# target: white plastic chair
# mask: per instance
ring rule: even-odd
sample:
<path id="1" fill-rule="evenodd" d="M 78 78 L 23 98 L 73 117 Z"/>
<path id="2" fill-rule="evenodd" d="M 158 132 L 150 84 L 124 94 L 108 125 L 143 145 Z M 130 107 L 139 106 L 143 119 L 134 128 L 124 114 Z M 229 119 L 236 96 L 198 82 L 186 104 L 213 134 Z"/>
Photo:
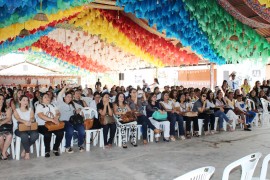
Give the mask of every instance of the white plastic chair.
<path id="1" fill-rule="evenodd" d="M 264 126 L 265 122 L 267 126 L 269 125 L 270 115 L 268 110 L 268 106 L 270 103 L 270 102 L 262 98 L 260 98 L 263 108 L 263 111 L 261 117 L 261 126 Z"/>
<path id="2" fill-rule="evenodd" d="M 13 134 L 14 134 L 12 142 L 13 146 L 14 146 L 14 142 L 15 142 L 15 147 L 14 147 L 13 148 L 14 158 L 12 159 L 16 158 L 16 160 L 20 160 L 20 152 L 21 142 L 21 138 L 15 135 L 15 130 L 18 129 L 18 122 L 14 116 L 15 115 L 12 115 L 13 127 L 13 132 L 14 130 Z M 36 147 L 36 151 L 37 157 L 39 157 L 40 145 L 40 141 L 38 140 L 37 139 L 35 143 Z M 33 146 L 32 145 L 30 150 L 32 154 L 33 152 Z M 15 150 L 15 154 L 14 152 Z"/>
<path id="3" fill-rule="evenodd" d="M 7 152 L 12 155 L 12 159 L 15 159 L 15 150 L 14 141 L 15 141 L 13 136 L 12 141 L 10 146 L 7 150 Z"/>
<path id="4" fill-rule="evenodd" d="M 88 107 L 89 106 L 90 106 L 91 101 L 93 101 L 93 98 L 87 97 L 81 97 L 81 99 L 85 101 Z"/>
<path id="5" fill-rule="evenodd" d="M 255 102 L 253 100 L 249 99 L 247 99 L 247 103 L 249 104 L 247 104 L 249 109 L 252 110 L 252 104 L 254 108 L 255 106 Z M 255 126 L 258 127 L 259 115 L 262 113 L 256 113 L 256 115 L 254 119 Z"/>
<path id="6" fill-rule="evenodd" d="M 211 178 L 215 171 L 215 168 L 211 166 L 205 166 L 207 167 L 203 167 L 189 172 L 181 176 L 174 179 L 175 180 L 209 180 Z"/>
<path id="7" fill-rule="evenodd" d="M 262 154 L 258 152 L 246 156 L 230 164 L 224 169 L 223 174 L 222 180 L 229 180 L 229 175 L 232 170 L 239 166 L 241 166 L 242 169 L 241 178 L 240 180 L 251 180 L 255 169 L 257 164 L 259 160 L 262 155 Z"/>
<path id="8" fill-rule="evenodd" d="M 86 134 L 86 151 L 90 151 L 90 146 L 91 134 L 93 134 L 94 140 L 93 145 L 95 146 L 97 144 L 98 140 L 98 134 L 96 133 L 99 133 L 99 145 L 104 148 L 104 141 L 103 132 L 103 128 L 99 128 L 101 129 L 95 129 L 85 130 Z M 86 107 L 85 107 L 81 110 L 81 114 L 85 117 L 83 118 L 94 118 L 92 117 L 98 118 L 98 114 L 96 110 L 92 108 Z"/>
<path id="9" fill-rule="evenodd" d="M 39 134 L 39 139 L 35 142 L 39 142 L 38 143 L 40 146 L 40 155 L 41 157 L 45 157 L 45 150 L 44 139 L 44 135 L 40 133 Z M 51 137 L 51 142 L 50 147 L 52 151 L 53 147 L 56 137 L 53 133 Z M 59 147 L 59 153 L 62 154 L 60 153 L 64 152 L 64 150 L 62 144 L 62 142 Z M 64 140 L 64 137 L 63 138 Z"/>
<path id="10" fill-rule="evenodd" d="M 116 144 L 120 147 L 122 147 L 122 143 L 121 130 L 120 126 L 122 125 L 117 117 L 114 114 L 114 118 L 116 122 L 117 130 L 116 135 L 117 139 Z M 131 131 L 130 126 L 132 125 L 136 125 L 137 129 L 138 129 L 137 121 L 132 121 L 134 122 L 126 123 L 125 122 L 126 130 L 126 138 L 127 142 L 129 139 L 130 129 Z"/>
<path id="11" fill-rule="evenodd" d="M 15 140 L 16 146 L 15 144 L 15 149 L 16 153 L 15 154 L 16 160 L 20 160 L 20 152 L 21 142 L 21 138 L 17 136 L 16 136 Z M 36 146 L 36 154 L 38 158 L 39 156 L 39 149 L 40 147 L 39 140 L 36 140 L 35 144 Z M 30 148 L 30 152 L 33 153 L 33 144 Z"/>
<path id="12" fill-rule="evenodd" d="M 269 154 L 264 158 L 261 169 L 260 177 L 253 177 L 252 180 L 267 180 L 266 178 L 267 174 L 268 166 L 270 159 L 270 154 Z"/>
<path id="13" fill-rule="evenodd" d="M 203 129 L 204 119 L 198 119 L 198 123 L 199 131 L 198 133 L 201 137 Z"/>

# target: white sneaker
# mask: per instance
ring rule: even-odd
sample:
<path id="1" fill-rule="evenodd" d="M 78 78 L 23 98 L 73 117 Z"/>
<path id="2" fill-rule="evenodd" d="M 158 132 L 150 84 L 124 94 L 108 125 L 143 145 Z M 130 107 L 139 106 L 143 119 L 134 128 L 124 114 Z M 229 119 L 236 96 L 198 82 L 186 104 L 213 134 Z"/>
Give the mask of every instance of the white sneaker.
<path id="1" fill-rule="evenodd" d="M 70 147 L 68 148 L 66 148 L 65 152 L 70 153 L 74 153 L 73 149 Z"/>
<path id="2" fill-rule="evenodd" d="M 186 139 L 185 136 L 180 136 L 181 140 L 185 140 Z"/>
<path id="3" fill-rule="evenodd" d="M 174 142 L 176 141 L 175 137 L 171 136 L 170 139 L 173 143 Z"/>

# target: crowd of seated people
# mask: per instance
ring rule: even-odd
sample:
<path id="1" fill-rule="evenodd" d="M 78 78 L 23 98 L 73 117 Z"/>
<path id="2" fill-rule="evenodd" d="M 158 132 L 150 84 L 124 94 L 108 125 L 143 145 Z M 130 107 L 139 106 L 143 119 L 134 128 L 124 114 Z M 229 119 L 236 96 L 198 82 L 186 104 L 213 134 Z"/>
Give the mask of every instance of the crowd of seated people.
<path id="1" fill-rule="evenodd" d="M 55 156 L 60 156 L 59 147 L 64 137 L 65 139 L 65 151 L 68 153 L 74 153 L 71 143 L 75 132 L 78 143 L 79 152 L 84 152 L 85 136 L 84 124 L 72 124 L 69 119 L 75 114 L 80 114 L 83 107 L 90 107 L 97 111 L 99 117 L 94 119 L 93 129 L 103 128 L 104 144 L 106 148 L 112 148 L 117 128 L 119 126 L 122 143 L 122 147 L 127 149 L 127 127 L 131 129 L 129 131 L 131 146 L 138 147 L 137 136 L 138 130 L 136 125 L 141 125 L 142 136 L 144 145 L 148 144 L 148 135 L 149 131 L 153 131 L 156 143 L 160 142 L 161 133 L 165 142 L 176 141 L 177 137 L 181 140 L 199 137 L 199 129 L 198 120 L 203 118 L 204 122 L 203 130 L 205 135 L 211 135 L 225 130 L 224 123 L 229 132 L 234 130 L 232 124 L 243 124 L 244 130 L 251 131 L 251 125 L 257 113 L 263 110 L 261 99 L 270 100 L 270 87 L 268 81 L 263 81 L 262 85 L 257 80 L 253 88 L 249 85 L 246 79 L 240 89 L 233 90 L 225 80 L 221 87 L 216 87 L 214 92 L 207 88 L 188 88 L 181 86 L 165 86 L 164 91 L 160 91 L 162 87 L 154 86 L 153 91 L 144 84 L 143 88 L 129 86 L 125 88 L 124 86 L 114 86 L 109 90 L 106 85 L 102 90 L 101 83 L 96 84 L 94 90 L 90 88 L 74 87 L 67 85 L 58 85 L 55 87 L 49 87 L 45 92 L 41 92 L 40 87 L 30 88 L 22 87 L 18 86 L 11 88 L 2 87 L 0 91 L 0 107 L 1 111 L 0 122 L 0 145 L 1 159 L 6 160 L 10 155 L 7 150 L 10 146 L 13 137 L 17 136 L 21 138 L 22 147 L 23 149 L 21 155 L 24 159 L 30 159 L 30 146 L 33 145 L 40 135 L 44 136 L 45 157 L 51 157 L 51 149 Z M 136 112 L 136 121 L 127 124 L 121 121 L 121 117 L 129 112 Z M 39 127 L 35 130 L 27 131 L 19 131 L 18 124 L 23 124 L 29 127 L 32 122 L 37 122 Z M 51 122 L 55 124 L 64 123 L 64 128 L 58 130 L 50 131 L 45 127 L 45 122 Z M 166 118 L 161 120 L 153 116 L 156 112 Z M 52 149 L 51 146 L 51 138 L 54 133 L 55 139 Z M 215 128 L 216 119 L 218 119 L 218 128 Z M 252 103 L 248 104 L 248 98 Z"/>

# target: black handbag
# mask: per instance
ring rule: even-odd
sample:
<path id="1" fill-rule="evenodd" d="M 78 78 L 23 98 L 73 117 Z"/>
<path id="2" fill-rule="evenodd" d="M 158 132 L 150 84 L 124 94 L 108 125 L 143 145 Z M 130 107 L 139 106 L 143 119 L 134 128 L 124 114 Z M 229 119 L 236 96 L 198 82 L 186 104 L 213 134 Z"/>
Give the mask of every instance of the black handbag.
<path id="1" fill-rule="evenodd" d="M 214 114 L 214 110 L 208 109 L 203 112 L 209 115 Z"/>
<path id="2" fill-rule="evenodd" d="M 220 110 L 221 109 L 216 107 L 212 108 L 211 106 L 210 110 L 213 110 L 215 112 Z"/>
<path id="3" fill-rule="evenodd" d="M 84 120 L 82 116 L 80 114 L 74 113 L 75 114 L 71 116 L 69 120 L 69 122 L 73 125 L 84 124 Z"/>
<path id="4" fill-rule="evenodd" d="M 0 126 L 0 132 L 11 132 L 12 134 L 13 130 L 13 124 L 4 124 Z"/>

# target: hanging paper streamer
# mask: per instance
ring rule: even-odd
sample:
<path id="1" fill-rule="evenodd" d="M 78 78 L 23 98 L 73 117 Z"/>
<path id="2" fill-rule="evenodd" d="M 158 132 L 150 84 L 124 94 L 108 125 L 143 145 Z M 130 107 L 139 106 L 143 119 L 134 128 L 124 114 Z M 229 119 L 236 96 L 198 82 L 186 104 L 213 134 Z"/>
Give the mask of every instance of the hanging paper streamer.
<path id="1" fill-rule="evenodd" d="M 198 24 L 196 20 L 191 20 L 189 14 L 185 11 L 183 1 L 173 1 L 167 0 L 159 1 L 155 0 L 141 1 L 118 0 L 117 3 L 118 6 L 124 6 L 125 12 L 130 13 L 128 12 L 135 13 L 138 18 L 143 18 L 147 19 L 150 26 L 157 25 L 157 29 L 159 32 L 166 31 L 166 36 L 170 38 L 176 38 L 182 42 L 183 46 L 191 46 L 192 50 L 196 52 L 197 54 L 201 54 L 204 58 L 208 59 L 212 62 L 219 64 L 224 64 L 226 60 L 222 57 L 217 55 L 212 48 L 209 43 L 206 35 L 199 29 Z"/>
<path id="2" fill-rule="evenodd" d="M 66 62 L 74 65 L 89 71 L 96 72 L 103 72 L 109 69 L 107 69 L 90 59 L 85 56 L 81 56 L 76 52 L 71 50 L 69 46 L 65 46 L 62 44 L 56 41 L 51 39 L 46 36 L 42 36 L 37 42 L 35 42 L 32 46 L 39 48 L 40 48 L 46 53 L 54 57 L 61 59 Z"/>
<path id="3" fill-rule="evenodd" d="M 52 31 L 54 26 L 57 24 L 73 18 L 76 17 L 77 13 L 74 15 L 72 15 L 68 17 L 65 17 L 61 19 L 56 21 L 56 20 L 51 22 L 45 26 L 41 26 L 37 29 L 33 29 L 30 31 L 30 35 L 25 37 L 21 37 L 19 36 L 15 38 L 9 38 L 8 40 L 0 42 L 0 46 L 1 46 L 0 50 L 0 54 L 7 53 L 8 53 L 14 50 L 25 47 L 25 46 L 29 46 L 33 43 L 37 41 L 40 37 L 46 35 L 51 31 Z M 45 28 L 51 27 L 48 29 Z M 47 30 L 45 31 L 44 31 L 45 29 Z M 45 32 L 42 32 L 43 31 Z"/>
<path id="4" fill-rule="evenodd" d="M 42 31 L 38 31 L 35 33 L 28 35 L 30 36 L 22 37 L 18 37 L 11 41 L 6 41 L 2 44 L 0 46 L 0 54 L 8 53 L 18 49 L 21 48 L 25 48 L 23 47 L 29 46 L 40 39 L 40 37 L 47 35 L 47 34 L 53 30 L 53 28 L 52 27 L 48 27 L 48 28 Z"/>
<path id="5" fill-rule="evenodd" d="M 237 21 L 223 9 L 219 6 L 215 0 L 202 0 L 198 3 L 194 1 L 184 0 L 186 9 L 190 12 L 192 18 L 197 19 L 200 27 L 208 36 L 209 41 L 219 54 L 229 61 L 235 63 L 244 60 L 248 58 L 252 58 L 256 60 L 262 57 L 265 64 L 270 54 L 270 44 L 262 37 L 255 31 L 249 27 Z M 230 38 L 233 34 L 234 35 L 238 36 L 239 41 L 231 41 Z"/>
<path id="6" fill-rule="evenodd" d="M 27 50 L 26 56 L 26 60 L 45 67 L 52 69 L 56 69 L 62 73 L 70 75 L 82 75 L 84 76 L 88 74 L 88 75 L 90 74 L 89 71 L 84 71 L 84 70 L 69 63 L 65 62 L 60 59 L 53 57 L 43 52 L 33 52 L 30 47 L 29 51 Z M 32 52 L 29 52 L 30 51 Z"/>
<path id="7" fill-rule="evenodd" d="M 0 0 L 0 28 L 16 23 L 22 23 L 28 20 L 33 18 L 40 10 L 40 0 L 39 1 L 35 0 Z M 69 9 L 73 7 L 80 6 L 90 3 L 93 0 L 42 0 L 42 10 L 46 15 L 55 14 L 59 12 L 59 11 L 63 11 Z"/>
<path id="8" fill-rule="evenodd" d="M 102 65 L 113 71 L 121 71 L 125 69 L 144 68 L 151 67 L 151 64 L 144 61 L 129 53 L 123 51 L 117 47 L 102 41 L 97 35 L 90 35 L 87 33 L 82 31 L 70 30 L 58 28 L 48 34 L 48 37 L 55 40 L 60 43 L 69 46 L 72 51 L 76 51 L 79 55 L 83 55 L 98 62 Z"/>
<path id="9" fill-rule="evenodd" d="M 171 43 L 167 41 L 163 38 L 149 32 L 135 23 L 130 19 L 125 16 L 117 14 L 117 11 L 104 10 L 100 10 L 101 14 L 116 28 L 121 32 L 127 36 L 129 40 L 133 42 L 143 50 L 157 58 L 161 60 L 164 65 L 169 66 L 179 66 L 183 64 L 198 64 L 199 59 L 196 55 L 192 54 L 187 54 L 187 51 L 183 51 L 178 48 Z"/>
<path id="10" fill-rule="evenodd" d="M 115 28 L 113 26 L 111 22 L 109 22 L 101 16 L 99 10 L 90 9 L 86 11 L 79 14 L 76 19 L 69 22 L 74 24 L 77 27 L 82 27 L 84 31 L 88 32 L 88 33 L 96 35 L 100 35 L 100 38 L 108 43 L 112 43 L 119 47 L 123 50 L 129 53 L 133 54 L 141 59 L 146 61 L 156 66 L 157 67 L 162 67 L 163 65 L 162 61 L 159 59 L 157 59 L 148 53 L 145 53 L 140 47 L 136 46 L 136 44 L 132 42 L 122 33 Z"/>
<path id="11" fill-rule="evenodd" d="M 56 22 L 59 20 L 66 19 L 64 20 L 69 20 L 75 16 L 85 8 L 81 7 L 77 7 L 67 10 L 58 12 L 57 14 L 52 14 L 48 16 L 48 22 L 41 21 L 31 20 L 26 21 L 24 26 L 24 23 L 20 24 L 20 23 L 13 24 L 9 26 L 2 28 L 0 28 L 0 42 L 3 41 L 4 41 L 9 38 L 12 38 L 18 36 L 20 32 L 24 27 L 28 30 L 31 30 L 39 28 L 41 26 L 48 26 L 46 25 L 53 23 L 51 22 Z"/>

